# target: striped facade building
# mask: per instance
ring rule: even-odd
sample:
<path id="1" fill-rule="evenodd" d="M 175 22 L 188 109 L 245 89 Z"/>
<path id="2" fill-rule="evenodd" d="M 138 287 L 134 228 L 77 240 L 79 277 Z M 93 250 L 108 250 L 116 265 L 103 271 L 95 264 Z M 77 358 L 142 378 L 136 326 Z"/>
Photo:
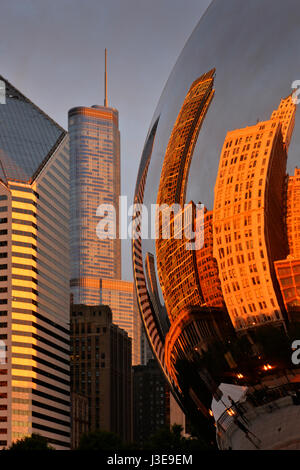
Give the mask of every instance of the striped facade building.
<path id="1" fill-rule="evenodd" d="M 13 441 L 34 433 L 38 433 L 48 438 L 50 444 L 58 449 L 70 449 L 70 394 L 69 371 L 69 169 L 68 137 L 65 131 L 3 78 L 6 90 L 6 103 L 0 105 L 0 257 L 0 336 L 1 341 L 0 388 L 0 447 L 9 447 Z"/>

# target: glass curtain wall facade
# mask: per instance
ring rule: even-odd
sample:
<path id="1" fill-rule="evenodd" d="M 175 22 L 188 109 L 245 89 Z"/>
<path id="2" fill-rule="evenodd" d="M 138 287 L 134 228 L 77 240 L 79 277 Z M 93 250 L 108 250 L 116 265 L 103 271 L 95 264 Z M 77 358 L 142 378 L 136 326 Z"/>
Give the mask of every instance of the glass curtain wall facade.
<path id="1" fill-rule="evenodd" d="M 93 278 L 116 279 L 121 279 L 121 244 L 118 236 L 119 232 L 120 160 L 120 137 L 118 127 L 118 110 L 99 106 L 74 108 L 69 111 L 69 124 L 71 163 L 71 248 L 72 255 L 71 280 L 71 287 L 74 303 L 92 305 L 99 302 L 99 292 L 85 281 Z M 95 214 L 100 204 L 111 204 L 116 208 L 116 239 L 101 240 L 97 237 L 96 228 L 101 219 Z"/>
<path id="2" fill-rule="evenodd" d="M 72 302 L 76 304 L 95 305 L 104 304 L 109 305 L 113 313 L 113 322 L 127 331 L 132 341 L 133 349 L 132 354 L 133 364 L 140 364 L 140 320 L 138 315 L 133 283 L 121 280 L 121 241 L 119 237 L 120 158 L 120 135 L 118 125 L 118 111 L 113 108 L 95 105 L 91 107 L 79 107 L 69 110 L 69 122 L 71 165 L 71 250 L 72 254 L 71 269 L 71 284 Z M 99 239 L 96 230 L 101 219 L 97 214 L 97 208 L 102 204 L 112 204 L 115 209 L 116 233 L 114 239 Z"/>

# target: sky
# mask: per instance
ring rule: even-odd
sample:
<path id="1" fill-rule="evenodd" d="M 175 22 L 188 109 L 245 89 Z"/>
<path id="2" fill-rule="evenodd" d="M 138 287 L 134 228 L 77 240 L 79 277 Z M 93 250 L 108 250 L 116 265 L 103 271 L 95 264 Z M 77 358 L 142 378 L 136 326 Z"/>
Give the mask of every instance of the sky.
<path id="1" fill-rule="evenodd" d="M 141 153 L 152 116 L 169 75 L 183 47 L 211 0 L 0 0 L 0 52 L 1 74 L 30 99 L 67 130 L 67 111 L 74 106 L 89 106 L 95 104 L 103 105 L 104 93 L 104 49 L 108 48 L 108 105 L 119 109 L 121 140 L 121 193 L 128 196 L 129 205 L 132 200 Z M 123 279 L 132 280 L 130 242 L 125 240 L 122 245 Z"/>

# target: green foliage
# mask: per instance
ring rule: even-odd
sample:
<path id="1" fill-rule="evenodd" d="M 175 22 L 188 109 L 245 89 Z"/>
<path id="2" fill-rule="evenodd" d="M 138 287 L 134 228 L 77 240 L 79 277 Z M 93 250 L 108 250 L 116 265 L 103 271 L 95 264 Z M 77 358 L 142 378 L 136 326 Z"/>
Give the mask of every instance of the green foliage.
<path id="1" fill-rule="evenodd" d="M 99 430 L 93 432 L 87 433 L 82 436 L 77 450 L 86 451 L 116 451 L 124 448 L 122 442 L 119 436 L 111 432 L 103 431 Z"/>
<path id="2" fill-rule="evenodd" d="M 165 427 L 160 430 L 156 433 L 146 442 L 144 446 L 144 450 L 151 451 L 165 451 L 172 452 L 179 451 L 184 452 L 202 450 L 208 450 L 208 447 L 206 443 L 197 437 L 189 438 L 182 436 L 183 429 L 181 425 L 174 424 L 171 429 Z"/>
<path id="3" fill-rule="evenodd" d="M 48 442 L 47 438 L 38 434 L 34 433 L 30 436 L 28 436 L 18 440 L 12 444 L 8 451 L 47 451 L 54 450 L 54 448 L 49 445 Z"/>
<path id="4" fill-rule="evenodd" d="M 97 431 L 88 433 L 82 436 L 77 450 L 82 451 L 140 451 L 144 450 L 149 451 L 180 451 L 185 452 L 201 450 L 209 450 L 208 446 L 197 434 L 190 438 L 185 438 L 182 434 L 183 429 L 181 425 L 174 424 L 170 430 L 166 425 L 158 431 L 140 448 L 136 443 L 122 443 L 122 442 L 118 435 L 110 432 L 102 431 Z"/>

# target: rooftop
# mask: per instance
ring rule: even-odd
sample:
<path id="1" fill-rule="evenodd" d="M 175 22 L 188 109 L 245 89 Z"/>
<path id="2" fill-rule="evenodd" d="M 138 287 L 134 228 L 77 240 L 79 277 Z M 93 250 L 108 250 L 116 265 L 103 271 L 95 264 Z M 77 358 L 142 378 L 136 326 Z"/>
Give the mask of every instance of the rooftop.
<path id="1" fill-rule="evenodd" d="M 5 103 L 0 104 L 0 178 L 5 184 L 8 181 L 16 181 L 30 183 L 43 165 L 52 154 L 67 132 L 5 79 L 0 74 L 0 79 L 5 85 Z"/>

